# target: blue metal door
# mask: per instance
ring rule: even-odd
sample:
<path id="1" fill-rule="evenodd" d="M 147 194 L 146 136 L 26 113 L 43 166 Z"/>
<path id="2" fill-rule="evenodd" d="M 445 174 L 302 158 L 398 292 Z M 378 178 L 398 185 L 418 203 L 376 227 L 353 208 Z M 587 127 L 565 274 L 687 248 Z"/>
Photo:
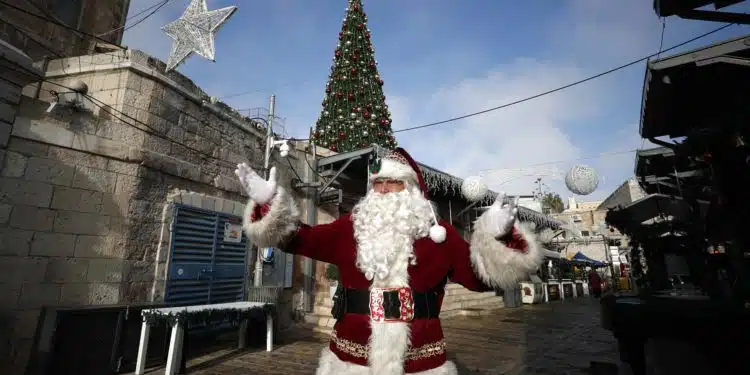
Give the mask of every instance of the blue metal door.
<path id="1" fill-rule="evenodd" d="M 227 231 L 236 230 L 241 223 L 241 217 L 180 205 L 175 205 L 170 252 L 170 261 L 164 301 L 171 305 L 186 305 L 205 304 L 240 301 L 244 298 L 248 266 L 247 268 L 248 241 L 241 228 L 235 237 L 226 238 Z"/>

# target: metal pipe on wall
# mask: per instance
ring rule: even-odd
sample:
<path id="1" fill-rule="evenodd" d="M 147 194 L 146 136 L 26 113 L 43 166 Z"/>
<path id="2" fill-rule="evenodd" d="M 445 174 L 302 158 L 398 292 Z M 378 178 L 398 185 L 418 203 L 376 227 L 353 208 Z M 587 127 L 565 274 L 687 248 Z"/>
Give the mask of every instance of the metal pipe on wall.
<path id="1" fill-rule="evenodd" d="M 304 312 L 310 312 L 313 308 L 313 299 L 312 299 L 314 284 L 314 275 L 313 260 L 305 256 L 303 264 L 304 284 L 303 294 Z M 308 191 L 307 220 L 308 225 L 313 226 L 317 224 L 317 201 L 318 191 L 317 187 L 312 186 Z M 310 142 L 309 145 L 313 155 L 312 161 L 308 169 L 308 183 L 314 185 L 317 181 L 317 151 L 314 143 Z M 309 135 L 312 140 L 312 128 Z"/>

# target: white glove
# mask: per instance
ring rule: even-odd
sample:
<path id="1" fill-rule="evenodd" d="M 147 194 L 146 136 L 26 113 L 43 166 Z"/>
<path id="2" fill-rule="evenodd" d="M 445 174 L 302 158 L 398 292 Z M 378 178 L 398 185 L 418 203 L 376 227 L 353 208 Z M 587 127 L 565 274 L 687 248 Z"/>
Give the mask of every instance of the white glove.
<path id="1" fill-rule="evenodd" d="M 518 207 L 517 209 L 519 197 L 511 204 L 502 205 L 506 196 L 504 193 L 500 193 L 493 205 L 489 208 L 485 215 L 487 215 L 488 225 L 489 228 L 497 228 L 494 237 L 498 239 L 511 233 L 517 218 Z"/>
<path id="2" fill-rule="evenodd" d="M 243 163 L 238 165 L 234 173 L 238 176 L 240 183 L 247 193 L 251 200 L 260 205 L 264 205 L 270 202 L 276 193 L 277 189 L 276 171 L 275 167 L 272 167 L 269 172 L 269 177 L 267 181 L 260 176 L 245 163 Z"/>

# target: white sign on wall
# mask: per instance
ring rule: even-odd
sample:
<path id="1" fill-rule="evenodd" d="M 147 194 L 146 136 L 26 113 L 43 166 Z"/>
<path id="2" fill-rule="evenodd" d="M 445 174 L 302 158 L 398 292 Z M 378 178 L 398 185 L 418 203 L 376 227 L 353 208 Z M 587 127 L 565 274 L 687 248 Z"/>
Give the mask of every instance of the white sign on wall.
<path id="1" fill-rule="evenodd" d="M 240 243 L 242 238 L 242 230 L 241 225 L 228 223 L 225 223 L 224 228 L 224 242 L 235 243 Z"/>

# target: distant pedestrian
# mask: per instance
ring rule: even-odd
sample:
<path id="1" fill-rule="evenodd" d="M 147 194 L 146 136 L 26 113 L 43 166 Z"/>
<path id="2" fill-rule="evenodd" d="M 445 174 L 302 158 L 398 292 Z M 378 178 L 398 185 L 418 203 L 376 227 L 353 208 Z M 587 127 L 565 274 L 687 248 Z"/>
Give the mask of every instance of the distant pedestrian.
<path id="1" fill-rule="evenodd" d="M 602 291 L 602 286 L 601 279 L 597 272 L 593 269 L 589 271 L 588 277 L 590 292 L 590 294 L 597 298 L 601 297 Z"/>

